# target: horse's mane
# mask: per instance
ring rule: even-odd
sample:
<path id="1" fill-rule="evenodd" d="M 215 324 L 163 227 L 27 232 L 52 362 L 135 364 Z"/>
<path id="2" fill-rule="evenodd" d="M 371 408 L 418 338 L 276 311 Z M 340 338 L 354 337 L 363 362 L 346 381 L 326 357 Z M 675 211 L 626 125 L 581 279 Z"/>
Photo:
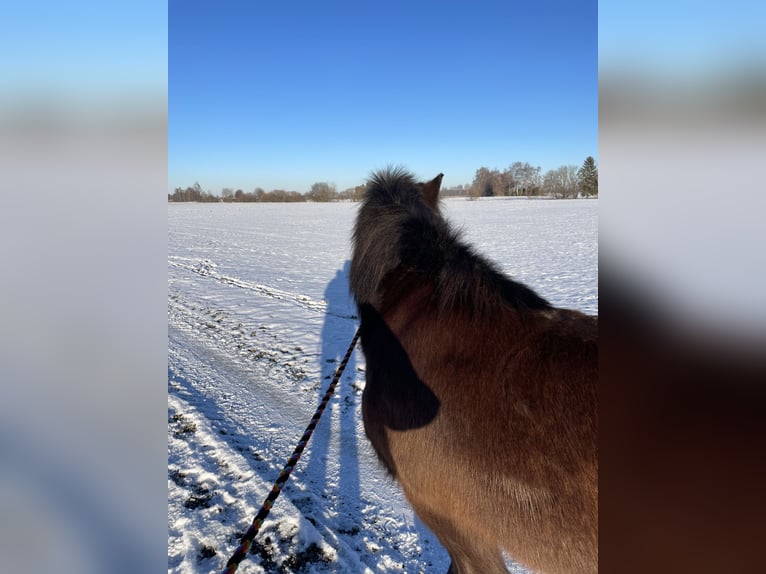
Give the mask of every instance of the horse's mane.
<path id="1" fill-rule="evenodd" d="M 358 304 L 379 305 L 382 285 L 391 281 L 426 281 L 430 283 L 439 308 L 467 312 L 473 315 L 483 315 L 491 313 L 503 304 L 518 309 L 548 309 L 552 306 L 528 287 L 507 277 L 492 263 L 477 253 L 462 240 L 460 236 L 441 215 L 438 203 L 432 207 L 424 200 L 420 184 L 408 171 L 398 167 L 390 167 L 373 174 L 367 184 L 367 191 L 360 207 L 353 235 L 354 249 L 349 278 L 351 290 Z"/>

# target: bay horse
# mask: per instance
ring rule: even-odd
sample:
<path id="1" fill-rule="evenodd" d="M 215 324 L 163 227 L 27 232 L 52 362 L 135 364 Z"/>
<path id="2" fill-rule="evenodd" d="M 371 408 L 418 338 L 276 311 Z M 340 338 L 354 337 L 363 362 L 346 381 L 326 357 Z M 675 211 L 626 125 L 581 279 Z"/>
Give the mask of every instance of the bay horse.
<path id="1" fill-rule="evenodd" d="M 355 223 L 349 285 L 359 310 L 362 349 L 366 358 L 366 383 L 361 404 L 365 431 L 382 464 L 398 482 L 417 515 L 430 528 L 449 552 L 451 574 L 506 574 L 503 552 L 528 568 L 547 574 L 594 574 L 598 568 L 597 399 L 597 317 L 554 307 L 530 288 L 510 278 L 466 244 L 441 214 L 439 196 L 443 173 L 423 184 L 402 168 L 387 168 L 371 175 Z"/>

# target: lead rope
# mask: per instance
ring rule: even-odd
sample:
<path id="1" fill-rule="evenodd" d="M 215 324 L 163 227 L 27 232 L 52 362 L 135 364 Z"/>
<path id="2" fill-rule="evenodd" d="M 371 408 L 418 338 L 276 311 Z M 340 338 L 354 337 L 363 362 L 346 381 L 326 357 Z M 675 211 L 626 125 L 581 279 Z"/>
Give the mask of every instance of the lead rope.
<path id="1" fill-rule="evenodd" d="M 281 492 L 300 457 L 329 401 L 357 343 L 360 336 L 360 331 L 358 328 L 345 355 L 337 369 L 331 382 L 316 411 L 292 454 L 283 468 L 272 489 L 258 512 L 251 525 L 241 539 L 240 545 L 228 561 L 225 568 L 221 574 L 233 574 L 237 569 L 240 563 L 245 557 L 264 520 L 268 515 L 274 502 Z"/>

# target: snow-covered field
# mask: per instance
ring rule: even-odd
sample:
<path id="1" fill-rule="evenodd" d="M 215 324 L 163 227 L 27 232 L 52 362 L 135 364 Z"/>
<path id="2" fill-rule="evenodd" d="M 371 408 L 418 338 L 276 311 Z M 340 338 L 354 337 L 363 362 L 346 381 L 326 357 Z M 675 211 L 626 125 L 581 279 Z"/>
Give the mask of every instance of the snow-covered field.
<path id="1" fill-rule="evenodd" d="M 235 550 L 310 419 L 356 329 L 355 310 L 347 286 L 351 231 L 358 206 L 352 203 L 300 204 L 169 204 L 168 279 L 168 571 L 179 574 L 219 572 Z M 276 572 L 352 573 L 361 572 L 446 572 L 450 560 L 436 538 L 415 517 L 398 488 L 381 467 L 364 434 L 360 409 L 364 377 L 364 357 L 357 349 L 296 470 L 258 534 L 253 550 L 237 571 L 245 573 Z M 548 201 L 517 199 L 479 200 L 451 199 L 444 202 L 444 214 L 464 231 L 464 237 L 513 277 L 526 283 L 555 304 L 597 314 L 597 200 Z"/>

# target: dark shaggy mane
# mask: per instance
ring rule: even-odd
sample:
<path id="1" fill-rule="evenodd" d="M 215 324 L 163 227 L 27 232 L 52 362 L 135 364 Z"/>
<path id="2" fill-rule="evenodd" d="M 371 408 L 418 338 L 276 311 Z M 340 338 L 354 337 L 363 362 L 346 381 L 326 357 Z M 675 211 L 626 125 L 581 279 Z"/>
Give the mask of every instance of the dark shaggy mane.
<path id="1" fill-rule="evenodd" d="M 400 167 L 391 167 L 373 174 L 368 181 L 366 195 L 360 207 L 353 236 L 354 248 L 350 272 L 350 286 L 357 304 L 380 305 L 384 282 L 431 282 L 439 309 L 468 311 L 471 315 L 488 315 L 503 304 L 518 309 L 548 309 L 552 306 L 528 287 L 507 277 L 492 264 L 466 244 L 441 215 L 438 205 L 434 207 L 427 205 L 420 191 L 420 185 L 412 174 Z"/>
<path id="2" fill-rule="evenodd" d="M 365 203 L 379 202 L 384 203 L 414 203 L 418 201 L 417 183 L 413 175 L 401 166 L 390 166 L 385 169 L 372 173 L 366 184 L 366 193 L 364 199 Z"/>

